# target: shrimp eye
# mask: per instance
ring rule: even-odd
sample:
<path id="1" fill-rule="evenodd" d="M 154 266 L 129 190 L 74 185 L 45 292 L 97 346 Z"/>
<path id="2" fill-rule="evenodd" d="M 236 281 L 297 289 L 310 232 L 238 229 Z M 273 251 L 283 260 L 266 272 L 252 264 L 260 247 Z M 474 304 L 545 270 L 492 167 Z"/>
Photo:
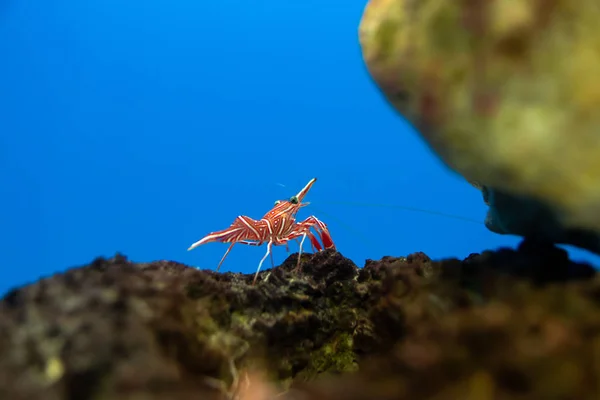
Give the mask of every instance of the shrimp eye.
<path id="1" fill-rule="evenodd" d="M 289 201 L 293 204 L 298 204 L 299 202 L 298 198 L 296 197 L 298 196 L 292 196 Z"/>
<path id="2" fill-rule="evenodd" d="M 275 206 L 281 203 L 281 200 L 276 200 L 274 203 Z"/>

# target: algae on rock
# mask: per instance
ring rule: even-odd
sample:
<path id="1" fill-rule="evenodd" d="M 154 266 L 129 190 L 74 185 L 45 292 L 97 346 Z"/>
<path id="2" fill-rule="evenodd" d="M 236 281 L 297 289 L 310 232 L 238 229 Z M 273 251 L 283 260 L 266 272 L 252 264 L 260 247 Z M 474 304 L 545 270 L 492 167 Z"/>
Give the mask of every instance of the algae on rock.
<path id="1" fill-rule="evenodd" d="M 294 272 L 298 255 L 291 255 L 282 266 L 260 273 L 258 283 L 252 287 L 253 274 L 214 273 L 171 262 L 133 263 L 121 256 L 99 260 L 11 291 L 0 302 L 0 398 L 36 400 L 99 400 L 119 398 L 125 400 L 235 400 L 294 400 L 299 391 L 306 400 L 346 399 L 351 400 L 423 399 L 435 395 L 440 399 L 468 398 L 473 380 L 487 386 L 490 396 L 477 398 L 565 398 L 597 399 L 600 387 L 581 382 L 598 382 L 600 329 L 600 282 L 591 266 L 572 263 L 563 249 L 528 241 L 516 249 L 474 254 L 463 260 L 430 260 L 424 253 L 368 261 L 362 270 L 333 249 L 305 256 L 301 273 Z"/>

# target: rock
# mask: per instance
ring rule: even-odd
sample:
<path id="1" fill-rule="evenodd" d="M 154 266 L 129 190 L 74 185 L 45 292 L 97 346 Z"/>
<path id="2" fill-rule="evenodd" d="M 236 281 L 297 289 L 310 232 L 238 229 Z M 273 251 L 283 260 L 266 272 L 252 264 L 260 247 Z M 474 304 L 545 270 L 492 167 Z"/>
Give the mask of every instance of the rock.
<path id="1" fill-rule="evenodd" d="M 586 229 L 565 227 L 557 221 L 556 216 L 546 205 L 539 201 L 514 195 L 483 186 L 482 191 L 485 203 L 490 207 L 484 225 L 493 232 L 504 234 L 514 234 L 537 240 L 551 243 L 570 244 L 600 254 L 600 233 Z"/>
<path id="2" fill-rule="evenodd" d="M 600 83 L 595 73 L 600 70 L 600 37 L 596 33 L 600 12 L 600 4 L 595 0 L 558 0 L 520 1 L 516 0 L 466 1 L 432 0 L 371 0 L 366 7 L 360 26 L 360 41 L 365 62 L 371 75 L 391 104 L 410 121 L 444 162 L 467 179 L 504 194 L 536 204 L 550 214 L 552 229 L 557 225 L 563 232 L 548 232 L 544 236 L 563 237 L 563 241 L 572 242 L 571 231 L 600 233 Z M 506 218 L 514 220 L 516 209 Z M 513 233 L 522 234 L 525 230 L 518 228 Z M 597 251 L 595 245 L 587 247 Z"/>
<path id="3" fill-rule="evenodd" d="M 435 399 L 550 398 L 597 399 L 600 393 L 600 281 L 592 266 L 570 262 L 566 252 L 546 243 L 526 241 L 516 250 L 503 249 L 471 255 L 464 260 L 433 260 L 423 253 L 368 261 L 361 270 L 335 250 L 303 255 L 302 272 L 295 273 L 297 254 L 291 256 L 279 267 L 261 272 L 257 284 L 252 286 L 253 275 L 202 271 L 174 262 L 132 263 L 122 255 L 74 268 L 9 292 L 0 301 L 0 398 L 13 400 L 196 399 L 282 400 L 357 399 Z"/>
<path id="4" fill-rule="evenodd" d="M 280 381 L 283 385 L 293 377 L 309 379 L 323 372 L 339 373 L 356 369 L 351 334 L 363 294 L 354 290 L 357 267 L 338 253 L 318 253 L 302 266 L 312 275 L 294 280 L 290 272 L 297 265 L 293 259 L 271 273 L 260 274 L 266 281 L 251 287 L 252 276 L 201 271 L 173 262 L 162 261 L 146 264 L 133 264 L 121 255 L 109 260 L 100 258 L 86 266 L 73 269 L 8 293 L 0 303 L 0 399 L 170 399 L 223 399 L 232 394 L 244 377 L 243 368 L 251 372 L 254 364 L 245 360 L 260 360 L 260 366 L 269 370 L 268 378 Z"/>

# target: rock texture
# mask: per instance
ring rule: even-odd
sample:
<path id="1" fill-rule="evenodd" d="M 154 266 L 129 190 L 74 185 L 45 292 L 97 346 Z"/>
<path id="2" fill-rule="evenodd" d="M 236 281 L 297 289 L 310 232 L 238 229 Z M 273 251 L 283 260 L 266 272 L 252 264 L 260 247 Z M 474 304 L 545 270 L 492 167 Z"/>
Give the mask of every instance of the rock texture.
<path id="1" fill-rule="evenodd" d="M 251 286 L 253 275 L 202 271 L 173 262 L 134 263 L 119 255 L 70 270 L 11 291 L 0 302 L 0 398 L 9 400 L 200 399 L 266 400 L 271 399 L 478 399 L 597 399 L 600 395 L 600 282 L 593 267 L 570 262 L 565 251 L 528 240 L 517 249 L 473 254 L 464 260 L 431 260 L 423 253 L 368 262 L 361 269 L 333 250 L 303 255 L 302 272 L 294 274 L 297 254 L 289 257 L 282 266 L 261 273 L 257 285 Z"/>
<path id="2" fill-rule="evenodd" d="M 600 233 L 600 80 L 595 77 L 600 68 L 600 37 L 595 33 L 600 16 L 600 3 L 595 0 L 469 0 L 371 0 L 366 7 L 360 26 L 360 42 L 368 70 L 391 104 L 412 123 L 439 156 L 453 169 L 468 179 L 551 213 L 553 221 L 566 230 L 555 235 L 555 242 L 570 241 L 570 230 Z M 515 233 L 536 236 L 536 229 L 527 229 L 525 220 Z M 507 219 L 514 221 L 526 210 L 512 209 Z"/>

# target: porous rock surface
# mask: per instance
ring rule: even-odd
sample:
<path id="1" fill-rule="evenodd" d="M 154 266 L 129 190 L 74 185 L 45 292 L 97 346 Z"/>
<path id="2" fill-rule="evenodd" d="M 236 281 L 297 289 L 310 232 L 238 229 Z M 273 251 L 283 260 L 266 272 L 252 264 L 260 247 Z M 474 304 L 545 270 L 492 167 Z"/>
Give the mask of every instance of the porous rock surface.
<path id="1" fill-rule="evenodd" d="M 446 164 L 466 178 L 512 198 L 513 206 L 526 205 L 524 209 L 514 208 L 493 211 L 497 219 L 504 220 L 509 232 L 528 237 L 547 238 L 587 248 L 600 254 L 600 135 L 600 80 L 596 78 L 600 67 L 600 36 L 596 34 L 600 13 L 600 3 L 596 0 L 418 0 L 370 0 L 363 13 L 359 33 L 364 60 L 371 75 L 389 102 L 414 125 L 421 135 Z M 532 225 L 527 213 L 534 206 L 541 219 L 549 211 L 552 224 L 565 229 L 540 232 L 536 227 L 547 222 L 539 219 Z M 582 232 L 597 238 L 582 241 L 570 231 Z"/>
<path id="2" fill-rule="evenodd" d="M 298 255 L 291 255 L 281 266 L 262 272 L 256 285 L 251 286 L 253 275 L 202 271 L 174 262 L 133 263 L 121 255 L 95 261 L 11 291 L 0 300 L 0 398 L 10 400 L 200 399 L 283 400 L 315 399 L 381 400 L 394 399 L 600 399 L 600 281 L 592 266 L 570 262 L 565 251 L 552 246 L 527 240 L 516 250 L 503 249 L 471 255 L 464 260 L 433 260 L 421 253 L 369 261 L 360 269 L 338 252 L 331 250 L 303 255 L 302 272 L 293 272 Z"/>

